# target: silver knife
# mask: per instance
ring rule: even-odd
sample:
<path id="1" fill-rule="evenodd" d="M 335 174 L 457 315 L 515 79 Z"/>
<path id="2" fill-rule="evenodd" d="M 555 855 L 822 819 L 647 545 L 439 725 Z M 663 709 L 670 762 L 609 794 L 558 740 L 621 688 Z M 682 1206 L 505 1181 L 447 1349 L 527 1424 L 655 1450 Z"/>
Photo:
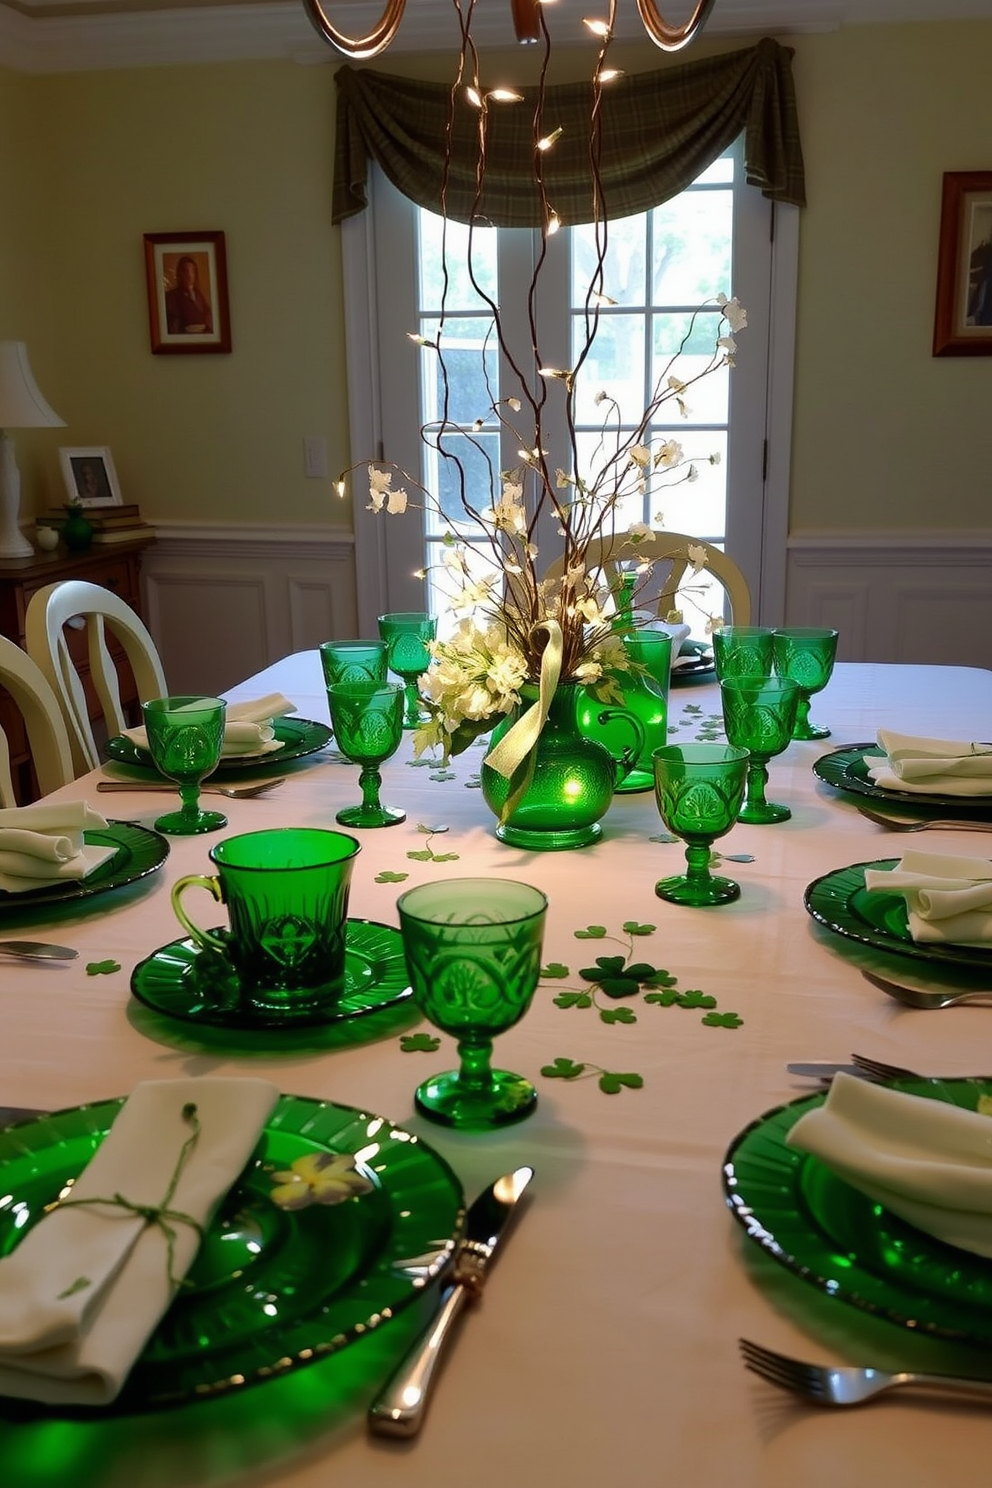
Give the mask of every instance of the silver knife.
<path id="1" fill-rule="evenodd" d="M 811 1062 L 791 1062 L 786 1065 L 787 1073 L 797 1076 L 825 1080 L 829 1080 L 839 1073 L 846 1073 L 855 1076 L 864 1076 L 864 1071 L 857 1066 L 849 1063 Z"/>
<path id="2" fill-rule="evenodd" d="M 505 1235 L 510 1220 L 535 1171 L 526 1165 L 499 1178 L 478 1196 L 467 1211 L 465 1232 L 446 1280 L 442 1282 L 434 1314 L 368 1409 L 369 1430 L 378 1435 L 407 1438 L 414 1436 L 422 1425 L 437 1367 L 455 1323 L 466 1303 L 479 1297 L 496 1252 Z"/>

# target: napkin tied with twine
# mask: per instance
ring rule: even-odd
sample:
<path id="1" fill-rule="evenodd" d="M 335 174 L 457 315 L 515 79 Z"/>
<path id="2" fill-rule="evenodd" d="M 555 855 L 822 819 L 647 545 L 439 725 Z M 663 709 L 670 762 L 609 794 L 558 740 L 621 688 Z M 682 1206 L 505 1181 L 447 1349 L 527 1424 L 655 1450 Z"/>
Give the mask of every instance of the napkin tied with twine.
<path id="1" fill-rule="evenodd" d="M 901 894 L 906 902 L 909 931 L 913 940 L 920 943 L 992 944 L 992 861 L 986 858 L 939 854 L 921 851 L 907 851 L 893 870 L 865 869 L 866 890 Z"/>
<path id="2" fill-rule="evenodd" d="M 888 1089 L 844 1073 L 835 1076 L 825 1103 L 803 1115 L 787 1135 L 787 1145 L 812 1153 L 856 1189 L 911 1224 L 947 1243 L 992 1258 L 992 1118 L 948 1103 Z"/>
<path id="3" fill-rule="evenodd" d="M 992 745 L 980 743 L 913 736 L 879 728 L 877 735 L 878 744 L 885 752 L 885 760 L 866 759 L 869 775 L 882 788 L 914 793 L 944 794 L 968 796 L 992 796 Z"/>
<path id="4" fill-rule="evenodd" d="M 107 819 L 83 801 L 66 802 L 39 802 L 24 807 L 0 809 L 0 890 L 16 894 L 66 880 L 83 880 L 116 852 L 115 847 L 86 845 L 84 838 L 86 830 L 107 829 Z"/>
<path id="5" fill-rule="evenodd" d="M 102 1144 L 73 1185 L 67 1201 L 50 1210 L 0 1263 L 0 1394 L 55 1404 L 105 1405 L 114 1399 L 190 1265 L 214 1210 L 243 1169 L 280 1094 L 274 1085 L 259 1079 L 208 1077 L 138 1084 Z"/>

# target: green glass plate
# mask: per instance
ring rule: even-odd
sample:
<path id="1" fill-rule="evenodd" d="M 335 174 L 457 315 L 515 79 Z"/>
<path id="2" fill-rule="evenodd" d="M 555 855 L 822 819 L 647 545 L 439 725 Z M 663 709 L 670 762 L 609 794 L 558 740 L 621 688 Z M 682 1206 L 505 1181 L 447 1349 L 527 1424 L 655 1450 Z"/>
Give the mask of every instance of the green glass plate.
<path id="1" fill-rule="evenodd" d="M 673 665 L 670 678 L 670 685 L 677 685 L 681 682 L 711 675 L 715 672 L 715 663 L 711 642 L 686 640 L 682 645 L 676 659 L 677 665 Z"/>
<path id="2" fill-rule="evenodd" d="M 892 870 L 900 859 L 885 859 L 856 864 L 830 872 L 809 885 L 804 896 L 805 907 L 812 917 L 836 933 L 887 952 L 914 957 L 940 965 L 979 968 L 992 975 L 992 949 L 953 944 L 917 944 L 909 933 L 905 902 L 901 895 L 866 891 L 865 869 Z"/>
<path id="3" fill-rule="evenodd" d="M 906 1223 L 849 1186 L 817 1158 L 786 1146 L 785 1137 L 802 1115 L 827 1099 L 823 1091 L 765 1113 L 733 1141 L 723 1164 L 723 1187 L 728 1208 L 753 1240 L 782 1265 L 831 1297 L 921 1334 L 987 1347 L 992 1343 L 992 1264 L 986 1259 L 946 1244 Z M 979 1095 L 992 1094 L 992 1079 L 902 1081 L 893 1087 L 975 1110 Z"/>
<path id="4" fill-rule="evenodd" d="M 332 731 L 326 724 L 292 717 L 275 719 L 273 726 L 275 738 L 283 742 L 283 748 L 266 754 L 229 756 L 224 758 L 209 778 L 211 781 L 227 779 L 248 771 L 256 772 L 313 754 L 326 746 L 333 737 Z M 105 753 L 109 759 L 130 767 L 148 770 L 156 779 L 161 778 L 153 764 L 149 752 L 123 736 L 113 736 L 106 742 Z"/>
<path id="5" fill-rule="evenodd" d="M 384 1323 L 413 1300 L 445 1264 L 463 1228 L 464 1202 L 460 1183 L 446 1162 L 418 1137 L 357 1109 L 309 1098 L 282 1096 L 246 1169 L 221 1205 L 187 1279 L 192 1285 L 180 1292 L 152 1335 L 113 1407 L 69 1412 L 94 1417 L 176 1405 L 244 1388 L 326 1357 Z M 4 1197 L 0 1203 L 0 1255 L 8 1254 L 68 1181 L 80 1173 L 106 1135 L 124 1100 L 116 1099 L 46 1115 L 0 1131 Z M 271 1202 L 272 1174 L 308 1153 L 355 1153 L 359 1170 L 375 1184 L 373 1191 L 335 1206 L 315 1205 L 289 1213 Z"/>
<path id="6" fill-rule="evenodd" d="M 834 751 L 817 759 L 812 768 L 817 777 L 833 787 L 891 803 L 965 814 L 971 818 L 988 816 L 992 819 L 992 796 L 966 796 L 892 790 L 877 785 L 868 774 L 868 758 L 883 758 L 883 752 L 877 744 L 865 743 Z"/>
<path id="7" fill-rule="evenodd" d="M 242 993 L 236 972 L 220 953 L 200 949 L 192 939 L 180 939 L 155 951 L 135 967 L 131 980 L 131 993 L 149 1008 L 173 1018 L 216 1027 L 289 1030 L 309 1026 L 321 1026 L 370 1014 L 408 999 L 411 993 L 400 933 L 396 928 L 367 920 L 348 919 L 344 994 L 331 1010 L 315 1010 L 290 1018 L 283 1015 L 261 1013 L 242 1006 Z M 210 933 L 223 936 L 228 933 L 221 928 Z"/>
<path id="8" fill-rule="evenodd" d="M 85 844 L 92 846 L 114 846 L 116 852 L 83 880 L 64 880 L 28 891 L 13 893 L 0 889 L 0 917 L 40 905 L 69 903 L 130 884 L 158 869 L 169 855 L 169 844 L 164 836 L 139 824 L 125 821 L 111 821 L 106 828 L 88 830 L 84 834 Z"/>

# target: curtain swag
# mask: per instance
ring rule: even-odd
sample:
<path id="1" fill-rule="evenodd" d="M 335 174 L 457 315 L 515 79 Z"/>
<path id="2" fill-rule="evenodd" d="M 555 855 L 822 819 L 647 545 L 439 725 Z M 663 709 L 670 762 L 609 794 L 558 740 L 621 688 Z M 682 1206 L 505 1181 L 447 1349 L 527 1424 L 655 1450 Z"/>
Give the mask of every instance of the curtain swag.
<path id="1" fill-rule="evenodd" d="M 679 194 L 744 131 L 746 179 L 772 200 L 805 205 L 804 173 L 791 64 L 793 51 L 766 37 L 754 47 L 616 80 L 603 92 L 600 170 L 604 216 L 614 219 L 644 211 Z M 336 72 L 337 112 L 333 218 L 335 223 L 366 209 L 368 159 L 375 159 L 395 186 L 420 206 L 440 213 L 451 87 L 344 65 Z M 444 210 L 454 220 L 531 228 L 541 226 L 541 206 L 533 170 L 534 112 L 539 90 L 527 87 L 522 104 L 489 107 L 483 189 L 477 200 L 479 112 L 456 98 Z M 595 215 L 589 156 L 591 83 L 548 86 L 539 127 L 544 136 L 560 128 L 563 134 L 543 158 L 547 199 L 566 223 L 589 222 Z"/>

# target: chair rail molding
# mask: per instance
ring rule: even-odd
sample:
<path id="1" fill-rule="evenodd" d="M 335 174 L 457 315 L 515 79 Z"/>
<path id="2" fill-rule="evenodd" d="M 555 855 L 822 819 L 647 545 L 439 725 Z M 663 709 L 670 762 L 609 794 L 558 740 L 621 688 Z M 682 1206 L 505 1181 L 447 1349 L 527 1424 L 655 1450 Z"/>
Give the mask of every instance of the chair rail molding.
<path id="1" fill-rule="evenodd" d="M 147 551 L 141 570 L 147 622 L 158 647 L 171 690 L 219 693 L 288 653 L 317 646 L 322 640 L 358 634 L 353 532 L 328 526 L 154 521 L 157 543 Z"/>
<path id="2" fill-rule="evenodd" d="M 838 656 L 845 660 L 950 664 L 992 668 L 992 530 L 918 530 L 797 533 L 789 537 L 785 623 L 797 626 L 828 625 L 839 629 Z"/>

